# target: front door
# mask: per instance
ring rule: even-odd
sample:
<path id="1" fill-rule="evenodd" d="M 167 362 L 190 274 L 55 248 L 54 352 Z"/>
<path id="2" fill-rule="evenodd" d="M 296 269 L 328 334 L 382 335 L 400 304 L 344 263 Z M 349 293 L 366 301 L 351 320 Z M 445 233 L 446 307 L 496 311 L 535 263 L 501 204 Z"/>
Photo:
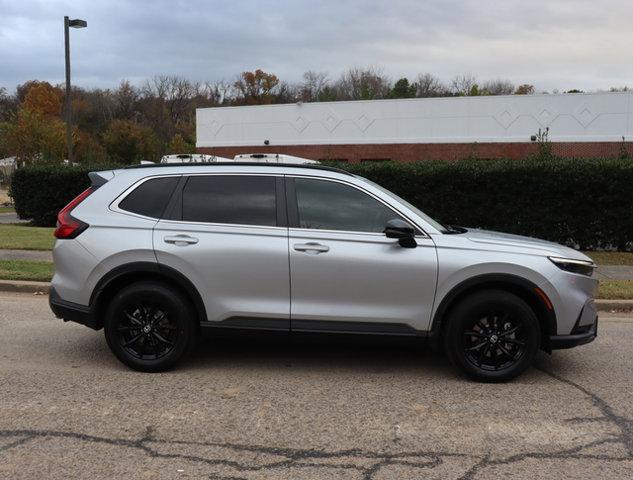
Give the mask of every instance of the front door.
<path id="1" fill-rule="evenodd" d="M 421 232 L 416 236 L 417 248 L 403 248 L 393 239 L 389 239 L 382 233 L 388 220 L 401 217 L 398 212 L 369 193 L 349 184 L 336 180 L 296 176 L 286 179 L 289 210 L 289 248 L 291 283 L 291 330 L 296 331 L 354 331 L 372 333 L 410 333 L 428 328 L 433 303 L 437 276 L 437 259 L 433 241 Z"/>

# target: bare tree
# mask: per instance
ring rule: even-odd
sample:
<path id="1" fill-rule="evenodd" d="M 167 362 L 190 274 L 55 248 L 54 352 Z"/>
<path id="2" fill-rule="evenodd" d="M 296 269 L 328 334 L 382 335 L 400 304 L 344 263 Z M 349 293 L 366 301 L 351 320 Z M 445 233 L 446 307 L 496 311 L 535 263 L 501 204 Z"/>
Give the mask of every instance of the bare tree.
<path id="1" fill-rule="evenodd" d="M 481 93 L 485 95 L 508 95 L 512 94 L 515 90 L 515 86 L 511 81 L 502 79 L 492 80 L 486 81 L 483 85 L 481 89 Z"/>
<path id="2" fill-rule="evenodd" d="M 132 119 L 136 115 L 138 106 L 137 103 L 140 97 L 139 91 L 127 80 L 122 80 L 117 90 L 114 91 L 115 115 L 117 118 L 128 119 Z"/>
<path id="3" fill-rule="evenodd" d="M 157 99 L 167 107 L 168 113 L 173 121 L 177 122 L 190 113 L 193 99 L 197 97 L 200 89 L 200 85 L 182 77 L 160 75 L 146 81 L 142 88 L 143 95 L 146 99 L 151 98 Z"/>
<path id="4" fill-rule="evenodd" d="M 17 111 L 18 103 L 17 97 L 14 95 L 8 95 L 4 87 L 0 87 L 0 122 L 9 120 Z"/>
<path id="5" fill-rule="evenodd" d="M 294 103 L 302 99 L 301 96 L 301 88 L 299 85 L 290 83 L 289 82 L 281 81 L 277 86 L 273 101 L 273 103 L 281 104 L 282 103 Z"/>
<path id="6" fill-rule="evenodd" d="M 303 102 L 310 102 L 317 101 L 329 83 L 328 73 L 324 72 L 318 72 L 309 70 L 303 74 L 303 81 L 300 86 L 300 97 Z"/>
<path id="7" fill-rule="evenodd" d="M 414 84 L 416 87 L 416 97 L 424 98 L 425 97 L 434 97 L 445 96 L 449 94 L 448 88 L 441 82 L 441 80 L 430 73 L 423 73 L 418 75 Z"/>
<path id="8" fill-rule="evenodd" d="M 450 87 L 451 91 L 454 95 L 463 96 L 475 94 L 478 90 L 477 81 L 476 77 L 473 74 L 467 73 L 466 74 L 458 75 L 454 77 L 451 81 L 451 85 Z"/>
<path id="9" fill-rule="evenodd" d="M 230 102 L 233 95 L 233 86 L 231 83 L 224 80 L 212 82 L 206 82 L 199 88 L 196 104 L 196 108 L 219 106 Z"/>
<path id="10" fill-rule="evenodd" d="M 196 105 L 196 101 L 199 97 L 201 89 L 200 85 L 182 77 L 161 75 L 148 80 L 142 85 L 140 103 L 143 122 L 151 127 L 159 138 L 161 145 L 166 145 L 178 132 L 188 138 L 192 136 Z"/>
<path id="11" fill-rule="evenodd" d="M 352 68 L 343 73 L 337 82 L 336 86 L 340 99 L 351 100 L 361 100 L 386 98 L 391 88 L 390 80 L 384 76 L 382 70 L 372 66 L 363 69 L 357 68 Z"/>

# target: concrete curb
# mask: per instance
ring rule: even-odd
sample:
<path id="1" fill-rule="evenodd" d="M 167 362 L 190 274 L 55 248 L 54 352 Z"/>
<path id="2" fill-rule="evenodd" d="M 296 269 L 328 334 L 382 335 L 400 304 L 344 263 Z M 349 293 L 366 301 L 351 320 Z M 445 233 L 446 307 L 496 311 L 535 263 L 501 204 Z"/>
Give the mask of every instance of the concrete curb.
<path id="1" fill-rule="evenodd" d="M 50 287 L 50 283 L 46 282 L 22 281 L 0 280 L 0 291 L 3 292 L 29 293 L 40 294 L 48 294 Z"/>
<path id="2" fill-rule="evenodd" d="M 633 311 L 633 300 L 609 300 L 597 299 L 595 301 L 598 311 L 605 312 L 612 312 L 616 311 L 621 312 L 628 312 Z"/>
<path id="3" fill-rule="evenodd" d="M 21 281 L 0 280 L 0 292 L 30 293 L 37 294 L 48 294 L 51 285 L 47 282 Z M 620 312 L 626 312 L 633 311 L 633 300 L 610 300 L 596 299 L 596 305 L 599 311 L 606 312 L 611 312 L 615 311 Z"/>

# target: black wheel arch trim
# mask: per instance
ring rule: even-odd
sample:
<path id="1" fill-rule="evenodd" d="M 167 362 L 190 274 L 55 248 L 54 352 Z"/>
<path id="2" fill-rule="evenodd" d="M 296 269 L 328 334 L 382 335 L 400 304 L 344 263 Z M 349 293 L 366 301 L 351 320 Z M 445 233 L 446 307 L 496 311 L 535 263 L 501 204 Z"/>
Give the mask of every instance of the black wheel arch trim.
<path id="1" fill-rule="evenodd" d="M 557 329 L 557 319 L 553 307 L 550 311 L 536 292 L 538 286 L 529 280 L 513 274 L 482 274 L 468 279 L 456 285 L 442 299 L 433 316 L 430 332 L 431 336 L 439 340 L 443 319 L 452 306 L 464 295 L 470 292 L 488 288 L 495 288 L 519 293 L 519 296 L 526 296 L 530 301 L 530 306 L 539 305 L 538 317 L 543 319 L 547 328 L 542 333 L 544 342 L 541 346 L 544 350 L 550 351 L 549 340 L 550 336 L 556 335 Z"/>
<path id="2" fill-rule="evenodd" d="M 178 287 L 193 303 L 195 309 L 199 316 L 200 321 L 207 320 L 206 308 L 198 290 L 188 278 L 174 268 L 154 262 L 130 262 L 132 263 L 123 264 L 111 270 L 102 277 L 95 287 L 91 296 L 89 305 L 91 314 L 95 319 L 95 323 L 102 327 L 102 322 L 101 317 L 103 312 L 97 311 L 101 305 L 104 294 L 113 283 L 125 276 L 132 275 L 141 277 L 146 276 L 155 276 L 157 280 L 164 279 Z"/>

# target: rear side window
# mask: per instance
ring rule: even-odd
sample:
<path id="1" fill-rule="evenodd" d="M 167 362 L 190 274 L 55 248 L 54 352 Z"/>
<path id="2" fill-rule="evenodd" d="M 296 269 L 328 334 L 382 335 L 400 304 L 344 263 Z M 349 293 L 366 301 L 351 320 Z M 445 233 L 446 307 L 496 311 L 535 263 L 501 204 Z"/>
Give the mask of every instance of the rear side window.
<path id="1" fill-rule="evenodd" d="M 277 226 L 276 209 L 276 199 L 275 178 L 271 176 L 246 176 L 214 175 L 212 176 L 194 176 L 189 178 L 183 190 L 182 199 L 182 220 L 196 222 L 251 225 L 272 226 Z"/>
<path id="2" fill-rule="evenodd" d="M 119 204 L 120 209 L 133 213 L 154 218 L 161 218 L 180 177 L 164 177 L 162 178 L 156 178 L 145 181 L 123 199 Z"/>

